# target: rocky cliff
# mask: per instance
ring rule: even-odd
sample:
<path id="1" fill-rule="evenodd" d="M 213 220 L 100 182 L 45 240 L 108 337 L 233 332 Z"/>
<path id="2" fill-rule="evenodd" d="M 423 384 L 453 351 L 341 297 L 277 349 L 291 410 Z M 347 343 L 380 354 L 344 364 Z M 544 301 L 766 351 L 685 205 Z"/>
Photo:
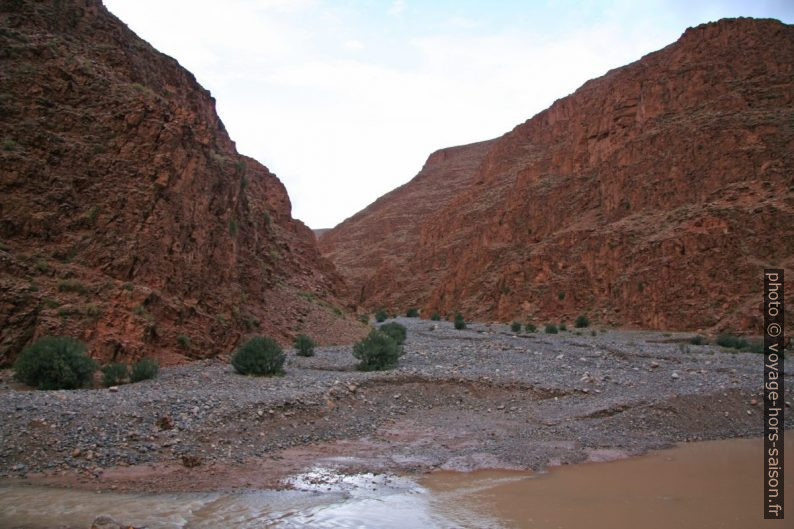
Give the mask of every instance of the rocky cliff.
<path id="1" fill-rule="evenodd" d="M 729 19 L 688 29 L 676 43 L 594 80 L 481 149 L 459 147 L 470 159 L 453 174 L 428 172 L 436 153 L 416 178 L 321 237 L 320 246 L 355 287 L 364 306 L 403 310 L 408 304 L 447 314 L 460 309 L 470 319 L 557 321 L 587 313 L 595 322 L 663 329 L 760 331 L 762 268 L 781 267 L 794 276 L 794 27 L 773 20 Z M 443 200 L 435 201 L 425 190 L 445 188 Z M 411 227 L 395 226 L 394 219 Z"/>
<path id="2" fill-rule="evenodd" d="M 0 277 L 0 364 L 8 363 L 29 340 L 43 334 L 71 335 L 89 342 L 93 356 L 102 359 L 132 359 L 149 354 L 168 362 L 229 352 L 246 334 L 261 333 L 286 341 L 297 332 L 305 332 L 324 342 L 346 342 L 362 333 L 363 327 L 347 315 L 346 288 L 333 266 L 319 254 L 312 231 L 291 217 L 291 203 L 282 182 L 255 160 L 238 154 L 215 111 L 214 100 L 177 61 L 154 50 L 95 0 L 37 2 L 16 0 L 0 2 Z"/>

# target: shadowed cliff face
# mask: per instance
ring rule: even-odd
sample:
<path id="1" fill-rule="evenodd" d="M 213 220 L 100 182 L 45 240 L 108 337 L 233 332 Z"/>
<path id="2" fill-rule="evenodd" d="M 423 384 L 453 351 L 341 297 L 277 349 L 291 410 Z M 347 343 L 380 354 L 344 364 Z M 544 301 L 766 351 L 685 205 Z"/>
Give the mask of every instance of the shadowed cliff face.
<path id="1" fill-rule="evenodd" d="M 412 181 L 322 236 L 321 249 L 358 288 L 363 303 L 370 307 L 383 305 L 400 311 L 411 304 L 448 314 L 460 309 L 467 317 L 506 320 L 528 318 L 537 321 L 571 319 L 584 312 L 597 322 L 656 328 L 760 331 L 762 268 L 783 266 L 791 276 L 794 248 L 794 27 L 771 20 L 733 19 L 688 29 L 676 43 L 590 82 L 479 151 L 459 147 L 472 157 L 436 208 L 421 198 L 426 188 L 447 188 L 447 174 L 427 174 L 427 167 Z M 389 211 L 405 195 L 413 199 L 399 203 L 400 219 L 413 225 L 396 236 L 389 235 Z"/>
<path id="2" fill-rule="evenodd" d="M 238 154 L 215 111 L 214 100 L 178 62 L 154 50 L 94 0 L 57 2 L 8 1 L 0 4 L 0 327 L 0 364 L 11 360 L 25 343 L 42 334 L 73 335 L 89 342 L 93 356 L 103 359 L 135 358 L 147 354 L 169 361 L 229 352 L 247 333 L 269 334 L 282 341 L 302 330 L 325 342 L 348 341 L 362 332 L 361 325 L 346 316 L 346 288 L 332 265 L 319 255 L 311 230 L 292 218 L 290 200 L 281 182 L 257 161 Z"/>

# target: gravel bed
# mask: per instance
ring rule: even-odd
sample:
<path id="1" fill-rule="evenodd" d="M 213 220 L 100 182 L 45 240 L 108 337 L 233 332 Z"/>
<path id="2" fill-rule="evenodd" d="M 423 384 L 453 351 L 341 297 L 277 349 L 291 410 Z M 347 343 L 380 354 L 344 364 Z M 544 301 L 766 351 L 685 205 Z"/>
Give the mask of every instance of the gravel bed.
<path id="1" fill-rule="evenodd" d="M 590 335 L 591 329 L 554 335 L 540 333 L 514 335 L 506 325 L 470 324 L 466 330 L 456 331 L 450 323 L 397 317 L 409 331 L 398 369 L 368 374 L 356 371 L 351 346 L 320 347 L 313 358 L 298 357 L 290 349 L 284 377 L 247 377 L 236 374 L 228 364 L 213 359 L 161 370 L 155 380 L 119 386 L 117 390 L 32 391 L 18 388 L 7 370 L 0 375 L 0 478 L 75 472 L 97 477 L 105 468 L 163 462 L 242 464 L 252 458 L 270 457 L 292 447 L 325 445 L 338 440 L 366 439 L 381 458 L 373 466 L 391 470 L 424 470 L 437 467 L 463 469 L 491 466 L 531 468 L 592 458 L 609 449 L 632 454 L 686 440 L 761 435 L 763 355 L 728 352 L 720 347 L 688 345 L 688 334 L 611 330 Z M 788 361 L 785 374 L 789 383 L 793 367 Z M 786 426 L 792 428 L 792 413 L 787 413 Z M 785 400 L 792 401 L 788 382 Z"/>

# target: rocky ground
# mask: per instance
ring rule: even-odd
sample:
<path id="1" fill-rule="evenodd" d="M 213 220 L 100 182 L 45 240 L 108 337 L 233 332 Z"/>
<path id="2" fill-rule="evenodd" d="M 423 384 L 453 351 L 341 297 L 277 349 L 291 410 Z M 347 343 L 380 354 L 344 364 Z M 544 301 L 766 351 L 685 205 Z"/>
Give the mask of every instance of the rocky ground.
<path id="1" fill-rule="evenodd" d="M 450 322 L 398 318 L 410 331 L 398 369 L 379 373 L 357 373 L 350 346 L 321 347 L 313 358 L 300 358 L 290 351 L 284 377 L 259 378 L 237 375 L 227 362 L 217 359 L 162 369 L 157 379 L 110 389 L 35 391 L 18 386 L 6 370 L 0 383 L 0 474 L 3 482 L 45 483 L 103 489 L 164 490 L 206 490 L 285 486 L 285 477 L 313 466 L 353 470 L 412 472 L 441 468 L 465 470 L 487 467 L 539 469 L 548 465 L 623 457 L 680 441 L 761 435 L 763 356 L 750 353 L 732 353 L 719 347 L 689 345 L 685 334 L 608 330 L 515 335 L 504 325 L 471 324 L 467 330 L 456 331 Z M 787 406 L 792 396 L 788 377 Z M 794 371 L 788 362 L 786 377 Z M 794 424 L 788 412 L 786 426 Z"/>

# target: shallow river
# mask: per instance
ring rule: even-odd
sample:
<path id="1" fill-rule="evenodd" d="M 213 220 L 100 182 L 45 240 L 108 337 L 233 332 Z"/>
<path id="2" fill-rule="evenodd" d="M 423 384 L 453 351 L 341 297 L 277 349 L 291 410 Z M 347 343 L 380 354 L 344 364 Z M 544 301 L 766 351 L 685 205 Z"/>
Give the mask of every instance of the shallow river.
<path id="1" fill-rule="evenodd" d="M 558 467 L 546 473 L 487 471 L 462 474 L 443 471 L 417 480 L 395 476 L 371 475 L 341 476 L 322 469 L 293 478 L 296 490 L 235 493 L 134 494 L 122 493 L 102 493 L 33 487 L 0 487 L 0 528 L 88 528 L 96 514 L 110 514 L 119 521 L 156 528 L 216 529 L 221 528 L 377 528 L 390 529 L 535 528 L 539 529 L 694 528 L 739 528 L 794 527 L 794 434 L 786 437 L 787 452 L 786 476 L 788 523 L 762 520 L 762 445 L 760 439 L 692 443 L 632 459 Z"/>

